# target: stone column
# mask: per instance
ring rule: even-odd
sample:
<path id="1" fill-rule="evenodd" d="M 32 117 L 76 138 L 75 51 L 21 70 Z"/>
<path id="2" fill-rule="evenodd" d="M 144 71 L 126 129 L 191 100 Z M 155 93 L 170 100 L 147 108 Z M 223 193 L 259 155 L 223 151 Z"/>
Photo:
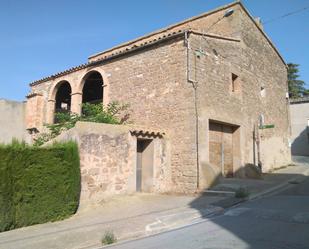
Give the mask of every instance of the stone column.
<path id="1" fill-rule="evenodd" d="M 54 119 L 55 105 L 55 100 L 48 100 L 47 117 L 47 122 L 48 124 L 52 124 L 54 123 Z"/>
<path id="2" fill-rule="evenodd" d="M 80 92 L 76 92 L 71 94 L 71 112 L 80 115 L 81 113 L 82 96 L 82 93 Z"/>

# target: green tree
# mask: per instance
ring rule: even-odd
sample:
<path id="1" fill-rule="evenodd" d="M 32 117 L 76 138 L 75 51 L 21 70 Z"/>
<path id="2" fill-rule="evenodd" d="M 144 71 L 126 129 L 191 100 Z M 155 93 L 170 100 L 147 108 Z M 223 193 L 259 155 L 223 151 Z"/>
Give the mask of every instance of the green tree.
<path id="1" fill-rule="evenodd" d="M 289 94 L 291 98 L 296 98 L 301 97 L 304 95 L 308 95 L 309 91 L 309 90 L 305 88 L 305 82 L 301 80 L 297 79 L 299 78 L 299 68 L 298 70 L 299 65 L 298 64 L 288 63 L 288 82 Z"/>

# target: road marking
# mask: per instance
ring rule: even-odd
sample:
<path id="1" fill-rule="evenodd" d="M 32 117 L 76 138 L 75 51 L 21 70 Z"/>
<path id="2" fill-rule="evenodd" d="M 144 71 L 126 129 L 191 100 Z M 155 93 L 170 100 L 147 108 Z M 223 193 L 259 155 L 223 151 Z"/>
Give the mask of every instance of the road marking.
<path id="1" fill-rule="evenodd" d="M 309 212 L 303 212 L 301 213 L 297 213 L 297 214 L 293 216 L 292 220 L 295 222 L 300 223 L 309 223 Z"/>
<path id="2" fill-rule="evenodd" d="M 243 208 L 245 207 L 241 208 L 242 207 L 238 208 L 231 209 L 224 213 L 224 215 L 229 216 L 238 216 L 250 210 L 250 208 Z"/>

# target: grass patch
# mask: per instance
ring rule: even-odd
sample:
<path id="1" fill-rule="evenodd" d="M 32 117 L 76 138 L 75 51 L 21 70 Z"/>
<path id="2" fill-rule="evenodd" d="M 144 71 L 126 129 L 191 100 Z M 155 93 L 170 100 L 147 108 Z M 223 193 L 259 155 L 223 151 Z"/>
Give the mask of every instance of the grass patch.
<path id="1" fill-rule="evenodd" d="M 291 180 L 287 183 L 292 184 L 300 184 L 300 182 L 296 180 Z"/>
<path id="2" fill-rule="evenodd" d="M 103 237 L 101 241 L 102 245 L 107 245 L 112 244 L 118 241 L 117 240 L 117 239 L 114 233 L 112 232 L 114 231 L 106 231 L 103 236 Z"/>
<path id="3" fill-rule="evenodd" d="M 279 167 L 275 168 L 271 168 L 268 172 L 268 173 L 272 173 L 282 169 L 286 169 L 285 168 L 297 166 L 296 164 L 290 163 L 292 164 L 283 165 Z"/>
<path id="4" fill-rule="evenodd" d="M 238 198 L 247 198 L 249 195 L 250 194 L 247 188 L 243 187 L 241 187 L 237 189 L 235 193 L 235 197 Z"/>
<path id="5" fill-rule="evenodd" d="M 288 164 L 289 167 L 294 166 L 298 166 L 296 164 L 292 163 Z"/>

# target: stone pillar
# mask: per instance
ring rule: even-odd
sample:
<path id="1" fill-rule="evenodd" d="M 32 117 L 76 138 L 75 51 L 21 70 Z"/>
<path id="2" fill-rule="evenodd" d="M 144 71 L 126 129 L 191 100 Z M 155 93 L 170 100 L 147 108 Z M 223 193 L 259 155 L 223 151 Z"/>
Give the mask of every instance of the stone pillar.
<path id="1" fill-rule="evenodd" d="M 44 114 L 43 111 L 43 107 L 44 103 L 42 94 L 36 93 L 32 93 L 27 96 L 26 109 L 26 128 L 29 129 L 34 129 L 34 128 L 38 129 L 42 127 L 43 125 L 43 118 Z"/>
<path id="2" fill-rule="evenodd" d="M 71 94 L 71 112 L 79 115 L 81 114 L 82 95 L 82 93 L 80 92 L 76 92 Z"/>
<path id="3" fill-rule="evenodd" d="M 103 105 L 106 106 L 109 104 L 109 85 L 105 83 L 104 85 L 103 83 Z"/>
<path id="4" fill-rule="evenodd" d="M 54 119 L 55 105 L 55 100 L 50 99 L 49 101 L 48 99 L 47 114 L 47 122 L 48 124 L 52 124 L 54 123 Z"/>

